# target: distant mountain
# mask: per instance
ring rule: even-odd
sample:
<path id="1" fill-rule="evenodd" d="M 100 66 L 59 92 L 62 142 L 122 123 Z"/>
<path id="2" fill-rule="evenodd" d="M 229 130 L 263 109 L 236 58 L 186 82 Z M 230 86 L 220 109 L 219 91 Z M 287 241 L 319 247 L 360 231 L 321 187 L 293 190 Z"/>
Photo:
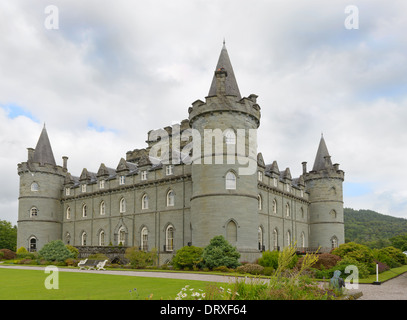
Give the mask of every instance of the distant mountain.
<path id="1" fill-rule="evenodd" d="M 349 208 L 344 208 L 345 238 L 346 241 L 354 241 L 360 243 L 374 242 L 387 240 L 393 237 L 407 232 L 407 219 L 394 217 L 386 215 L 370 210 L 356 210 Z"/>

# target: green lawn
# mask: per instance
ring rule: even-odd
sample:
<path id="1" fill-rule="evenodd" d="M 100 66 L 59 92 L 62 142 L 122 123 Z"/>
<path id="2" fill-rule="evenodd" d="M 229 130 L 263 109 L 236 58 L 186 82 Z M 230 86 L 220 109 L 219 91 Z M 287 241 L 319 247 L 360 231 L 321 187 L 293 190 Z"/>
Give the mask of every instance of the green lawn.
<path id="1" fill-rule="evenodd" d="M 34 299 L 39 300 L 117 300 L 148 299 L 152 293 L 152 299 L 174 299 L 177 293 L 187 284 L 196 289 L 205 289 L 207 283 L 203 281 L 153 278 L 133 276 L 112 275 L 85 273 L 59 272 L 59 289 L 46 289 L 44 284 L 46 277 L 50 275 L 38 270 L 29 270 L 7 269 L 0 268 L 0 300 L 20 300 L 25 299 L 30 300 Z M 136 287 L 137 291 L 133 291 Z"/>

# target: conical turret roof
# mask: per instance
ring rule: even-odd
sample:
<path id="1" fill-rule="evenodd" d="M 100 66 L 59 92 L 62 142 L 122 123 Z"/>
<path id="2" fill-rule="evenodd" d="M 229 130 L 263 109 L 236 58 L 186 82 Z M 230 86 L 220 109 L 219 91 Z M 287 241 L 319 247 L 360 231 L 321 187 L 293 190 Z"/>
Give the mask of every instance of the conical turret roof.
<path id="1" fill-rule="evenodd" d="M 33 162 L 37 162 L 43 164 L 50 164 L 56 166 L 56 164 L 55 160 L 51 146 L 46 129 L 44 123 L 44 126 L 36 146 L 34 153 Z"/>
<path id="2" fill-rule="evenodd" d="M 316 157 L 314 162 L 313 171 L 319 171 L 325 169 L 326 169 L 326 160 L 331 167 L 332 165 L 329 153 L 324 139 L 322 134 L 319 146 L 317 152 Z M 324 159 L 328 156 L 328 160 Z"/>
<path id="3" fill-rule="evenodd" d="M 225 85 L 226 95 L 235 95 L 239 99 L 241 99 L 241 95 L 239 90 L 235 76 L 229 56 L 225 44 L 224 40 L 222 49 L 216 66 L 216 70 L 221 70 L 222 68 L 227 72 L 227 76 L 225 81 Z M 212 96 L 216 95 L 216 76 L 214 75 L 209 92 L 208 96 Z"/>

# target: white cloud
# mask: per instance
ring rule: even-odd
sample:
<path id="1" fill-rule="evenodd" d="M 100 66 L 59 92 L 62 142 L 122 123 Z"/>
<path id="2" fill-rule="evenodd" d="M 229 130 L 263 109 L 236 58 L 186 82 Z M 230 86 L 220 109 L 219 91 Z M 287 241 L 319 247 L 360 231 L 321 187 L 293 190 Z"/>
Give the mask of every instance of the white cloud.
<path id="1" fill-rule="evenodd" d="M 0 188 L 2 212 L 0 219 L 17 221 L 18 178 L 15 164 L 26 160 L 26 147 L 34 147 L 45 121 L 57 163 L 64 154 L 69 157 L 68 166 L 73 175 L 79 175 L 83 167 L 96 172 L 101 162 L 114 168 L 128 150 L 144 147 L 148 131 L 187 118 L 189 105 L 197 99 L 203 99 L 207 95 L 224 36 L 242 95 L 258 94 L 262 115 L 259 137 L 259 149 L 268 163 L 277 160 L 281 170 L 289 166 L 294 177 L 301 174 L 301 162 L 306 160 L 311 168 L 322 131 L 334 162 L 339 162 L 348 182 L 373 185 L 370 193 L 345 199 L 345 205 L 381 210 L 388 214 L 407 217 L 406 190 L 404 183 L 407 178 L 403 165 L 407 135 L 404 123 L 407 100 L 406 93 L 407 76 L 406 3 L 400 0 L 389 2 L 360 0 L 352 2 L 359 7 L 360 30 L 346 30 L 343 23 L 346 17 L 343 1 L 255 1 L 176 0 L 170 1 L 53 1 L 60 11 L 59 30 L 47 30 L 44 26 L 44 8 L 50 3 L 44 0 L 32 2 L 17 0 L 0 4 L 0 35 L 2 39 L 0 54 L 0 106 L 16 105 L 33 118 L 7 116 L 5 107 L 0 108 L 0 139 L 3 152 L 0 170 L 9 183 Z M 89 125 L 106 130 L 96 130 Z"/>

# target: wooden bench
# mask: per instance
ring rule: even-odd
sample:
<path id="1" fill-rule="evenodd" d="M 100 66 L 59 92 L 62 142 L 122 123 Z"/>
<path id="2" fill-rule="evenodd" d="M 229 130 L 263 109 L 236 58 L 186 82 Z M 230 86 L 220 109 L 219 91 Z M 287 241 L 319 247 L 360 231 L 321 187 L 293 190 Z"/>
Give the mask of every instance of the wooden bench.
<path id="1" fill-rule="evenodd" d="M 78 268 L 79 266 L 80 270 L 86 270 L 86 268 L 89 270 L 95 270 L 96 267 L 96 270 L 105 270 L 105 268 L 104 267 L 108 260 L 100 260 L 84 259 L 86 260 L 81 260 L 78 264 Z"/>

